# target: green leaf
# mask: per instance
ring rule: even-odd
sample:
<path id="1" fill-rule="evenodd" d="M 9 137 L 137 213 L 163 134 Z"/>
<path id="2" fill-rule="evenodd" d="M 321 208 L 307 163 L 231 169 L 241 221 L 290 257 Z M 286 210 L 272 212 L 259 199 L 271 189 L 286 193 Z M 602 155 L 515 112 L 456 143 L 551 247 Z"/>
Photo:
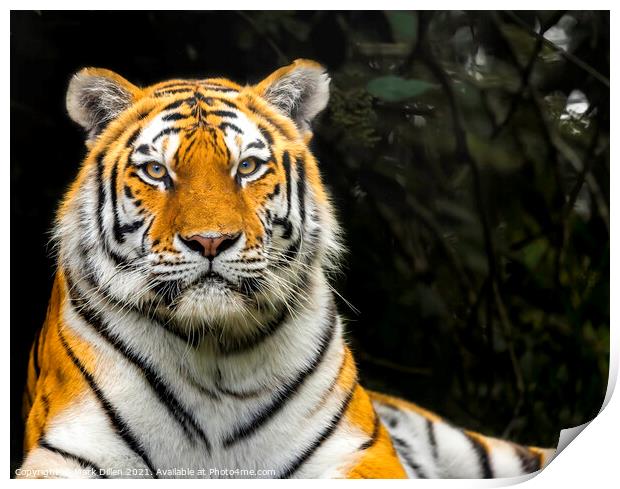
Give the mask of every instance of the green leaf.
<path id="1" fill-rule="evenodd" d="M 413 46 L 417 38 L 418 28 L 418 17 L 416 12 L 388 11 L 385 14 L 390 25 L 394 41 L 406 43 Z"/>
<path id="2" fill-rule="evenodd" d="M 376 97 L 389 102 L 398 102 L 412 98 L 422 94 L 433 88 L 437 88 L 437 85 L 421 80 L 410 79 L 406 79 L 396 76 L 389 75 L 373 79 L 367 85 L 367 89 L 370 94 Z"/>
<path id="3" fill-rule="evenodd" d="M 530 271 L 535 271 L 547 251 L 549 247 L 548 241 L 544 238 L 540 238 L 533 241 L 523 248 L 521 252 L 523 262 Z"/>

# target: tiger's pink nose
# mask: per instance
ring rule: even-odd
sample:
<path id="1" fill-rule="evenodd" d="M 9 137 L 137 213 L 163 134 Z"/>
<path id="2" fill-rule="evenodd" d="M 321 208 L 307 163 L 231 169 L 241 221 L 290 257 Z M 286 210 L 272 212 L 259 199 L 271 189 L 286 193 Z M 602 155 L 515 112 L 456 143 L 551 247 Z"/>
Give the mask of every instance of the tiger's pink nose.
<path id="1" fill-rule="evenodd" d="M 186 238 L 180 237 L 181 241 L 189 248 L 200 253 L 207 258 L 212 259 L 222 252 L 235 244 L 241 236 L 240 232 L 232 234 L 215 234 L 211 233 L 208 235 L 195 234 Z"/>

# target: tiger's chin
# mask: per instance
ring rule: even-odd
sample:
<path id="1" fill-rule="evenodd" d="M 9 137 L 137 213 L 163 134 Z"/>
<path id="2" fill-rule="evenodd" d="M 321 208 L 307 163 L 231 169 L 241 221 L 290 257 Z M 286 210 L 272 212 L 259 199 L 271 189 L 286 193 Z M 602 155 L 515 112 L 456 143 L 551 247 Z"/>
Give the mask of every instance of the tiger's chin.
<path id="1" fill-rule="evenodd" d="M 171 312 L 176 329 L 185 333 L 212 333 L 222 337 L 230 335 L 235 337 L 253 334 L 260 325 L 257 320 L 261 316 L 252 302 L 247 296 L 235 290 L 220 283 L 208 281 L 192 287 L 182 293 Z"/>

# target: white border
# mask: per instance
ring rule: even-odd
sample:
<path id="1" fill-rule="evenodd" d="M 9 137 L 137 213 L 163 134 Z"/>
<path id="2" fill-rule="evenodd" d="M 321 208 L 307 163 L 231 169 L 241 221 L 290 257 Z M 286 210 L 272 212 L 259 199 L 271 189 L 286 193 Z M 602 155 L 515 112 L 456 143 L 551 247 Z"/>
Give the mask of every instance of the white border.
<path id="1" fill-rule="evenodd" d="M 609 487 L 617 483 L 618 454 L 615 449 L 620 431 L 620 402 L 617 395 L 612 397 L 618 374 L 618 349 L 620 345 L 617 326 L 612 323 L 610 336 L 611 350 L 609 385 L 602 412 L 579 434 L 576 442 L 570 443 L 546 469 L 523 484 L 530 488 L 545 488 L 563 485 L 574 486 Z M 472 2 L 438 1 L 418 3 L 404 0 L 376 2 L 344 2 L 316 0 L 311 4 L 286 0 L 208 2 L 204 0 L 191 0 L 171 5 L 167 2 L 140 2 L 124 0 L 91 1 L 87 3 L 63 0 L 62 1 L 8 2 L 9 7 L 18 10 L 40 9 L 45 10 L 78 8 L 109 10 L 137 9 L 144 7 L 163 10 L 171 6 L 188 10 L 210 8 L 214 10 L 243 9 L 300 9 L 324 10 L 353 8 L 372 10 L 379 6 L 384 9 L 403 10 L 428 7 L 435 9 L 514 8 L 517 2 L 488 2 L 476 1 Z M 10 205 L 9 201 L 10 183 L 9 166 L 5 158 L 5 176 L 2 180 L 0 212 L 5 236 L 0 241 L 0 255 L 3 261 L 3 278 L 0 296 L 1 308 L 8 320 L 10 312 L 9 299 L 10 254 L 8 234 Z M 411 484 L 440 487 L 460 488 L 483 487 L 506 487 L 524 479 L 474 480 L 391 481 L 390 484 Z M 583 9 L 583 2 L 569 1 L 548 1 L 542 6 L 540 1 L 525 0 L 518 3 L 519 9 L 538 10 L 546 9 L 577 10 Z M 9 478 L 10 450 L 9 404 L 5 402 L 0 405 L 0 416 L 4 421 L 4 430 L 2 438 L 5 442 L 2 453 L 6 469 L 4 473 Z M 618 71 L 615 28 L 619 26 L 612 11 L 611 20 L 611 67 L 610 79 L 614 79 Z M 3 17 L 4 32 L 2 53 L 3 61 L 2 66 L 9 67 L 9 48 L 10 16 L 7 8 Z M 9 135 L 10 108 L 9 97 L 5 96 L 2 134 L 5 148 L 10 148 Z M 610 291 L 611 316 L 616 318 L 618 294 L 612 279 Z M 585 6 L 591 9 L 610 10 L 613 4 L 609 1 L 591 1 Z M 5 372 L 10 372 L 10 360 L 9 341 L 4 341 L 4 356 Z M 247 482 L 253 486 L 263 486 L 288 483 L 269 480 Z M 209 481 L 209 485 L 230 485 L 247 484 L 243 481 Z M 611 255 L 611 277 L 618 277 L 618 264 Z M 4 75 L 1 80 L 5 94 L 10 92 L 9 77 Z M 3 392 L 9 392 L 9 375 L 2 377 Z M 82 487 L 83 481 L 76 482 L 63 480 L 49 483 L 66 485 L 78 484 Z M 300 486 L 315 487 L 316 481 L 296 481 Z M 612 95 L 612 113 L 617 115 L 616 98 Z M 616 229 L 611 226 L 612 242 L 618 242 Z M 610 186 L 616 182 L 615 170 L 612 164 Z M 354 484 L 350 482 L 325 481 L 320 484 Z M 387 481 L 366 481 L 359 484 L 385 484 Z M 199 484 L 204 488 L 205 481 L 189 481 L 185 484 Z M 574 438 L 575 432 L 563 434 L 570 439 Z M 176 484 L 172 481 L 161 481 L 160 484 Z M 149 484 L 142 481 L 136 481 L 137 485 Z M 23 481 L 28 487 L 33 481 Z M 11 481 L 11 485 L 23 482 Z M 12 291 L 17 294 L 26 291 Z"/>

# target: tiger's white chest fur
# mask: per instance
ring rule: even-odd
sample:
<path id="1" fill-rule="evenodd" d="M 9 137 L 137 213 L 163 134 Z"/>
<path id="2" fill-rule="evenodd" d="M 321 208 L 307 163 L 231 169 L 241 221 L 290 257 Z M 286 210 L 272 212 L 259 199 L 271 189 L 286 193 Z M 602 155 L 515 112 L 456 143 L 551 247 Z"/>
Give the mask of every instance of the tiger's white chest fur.
<path id="1" fill-rule="evenodd" d="M 110 310 L 86 317 L 89 310 L 73 300 L 66 301 L 63 312 L 66 323 L 95 349 L 98 367 L 92 374 L 100 392 L 89 391 L 58 419 L 46 435 L 49 442 L 74 453 L 79 453 L 102 468 L 124 470 L 124 475 L 139 476 L 149 474 L 149 466 L 159 472 L 159 477 L 217 477 L 236 476 L 277 477 L 287 472 L 316 440 L 318 434 L 332 422 L 347 393 L 336 387 L 320 410 L 315 408 L 337 375 L 343 354 L 342 326 L 321 275 L 317 273 L 309 307 L 303 311 L 288 313 L 282 324 L 252 347 L 240 352 L 216 354 L 208 341 L 192 347 L 157 324 L 132 312 Z M 305 477 L 343 476 L 357 448 L 368 436 L 344 421 L 333 435 L 293 475 Z M 110 428 L 110 414 L 104 406 L 111 405 L 149 459 L 143 460 Z"/>

